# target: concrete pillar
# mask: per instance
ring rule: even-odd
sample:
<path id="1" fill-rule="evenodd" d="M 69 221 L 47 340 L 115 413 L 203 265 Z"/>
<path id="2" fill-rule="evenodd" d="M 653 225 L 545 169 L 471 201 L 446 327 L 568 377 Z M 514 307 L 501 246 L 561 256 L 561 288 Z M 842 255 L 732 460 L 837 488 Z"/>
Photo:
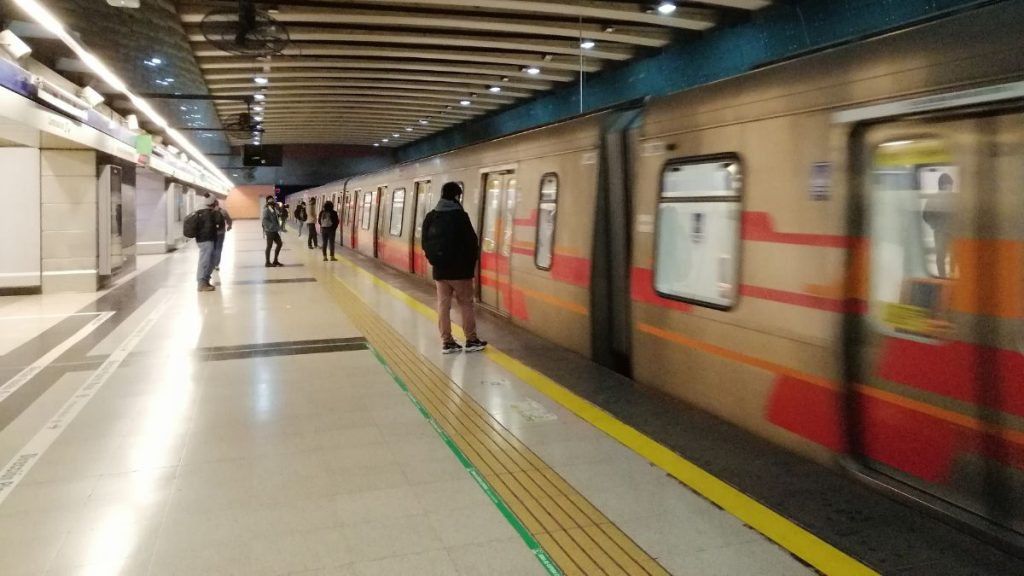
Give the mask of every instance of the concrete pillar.
<path id="1" fill-rule="evenodd" d="M 0 172 L 3 176 L 4 209 L 8 216 L 0 230 L 0 295 L 29 294 L 39 293 L 42 287 L 40 256 L 40 154 L 39 148 L 25 147 L 0 147 Z"/>
<path id="2" fill-rule="evenodd" d="M 42 289 L 44 293 L 67 291 L 94 291 L 98 288 L 97 205 L 97 171 L 96 152 L 89 150 L 44 149 L 40 154 L 41 223 Z"/>
<path id="3" fill-rule="evenodd" d="M 166 244 L 169 250 L 175 250 L 185 245 L 187 241 L 183 233 L 183 223 L 188 214 L 186 210 L 186 190 L 180 183 L 170 182 L 166 188 L 167 207 Z"/>
<path id="4" fill-rule="evenodd" d="M 136 204 L 136 226 L 137 236 L 136 240 L 137 254 L 162 254 L 174 248 L 168 247 L 169 205 L 168 198 L 172 191 L 170 187 L 166 185 L 166 178 L 161 174 L 140 168 L 136 174 L 135 198 Z M 170 198 L 170 203 L 173 204 L 175 198 Z"/>

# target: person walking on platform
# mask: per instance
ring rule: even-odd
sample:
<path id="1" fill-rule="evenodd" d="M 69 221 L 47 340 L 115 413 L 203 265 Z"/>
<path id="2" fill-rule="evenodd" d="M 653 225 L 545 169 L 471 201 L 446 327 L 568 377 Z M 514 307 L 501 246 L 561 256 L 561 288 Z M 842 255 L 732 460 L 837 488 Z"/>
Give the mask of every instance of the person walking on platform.
<path id="1" fill-rule="evenodd" d="M 266 239 L 265 260 L 265 266 L 270 267 L 283 266 L 279 261 L 279 254 L 282 248 L 283 244 L 280 233 L 281 229 L 281 221 L 274 197 L 271 195 L 266 198 L 266 204 L 262 214 L 261 222 Z M 273 262 L 270 257 L 272 247 L 276 245 Z"/>
<path id="2" fill-rule="evenodd" d="M 308 232 L 307 247 L 310 249 L 318 249 L 318 243 L 316 223 L 314 218 L 310 217 L 308 223 Z M 315 197 L 310 199 L 308 214 L 311 215 L 318 215 L 316 208 L 316 201 Z"/>
<path id="3" fill-rule="evenodd" d="M 338 214 L 334 209 L 332 201 L 326 201 L 317 219 L 320 226 L 322 246 L 323 260 L 328 262 L 328 245 L 329 247 L 331 261 L 337 261 L 335 254 L 335 238 L 337 229 L 340 223 L 340 219 Z"/>
<path id="4" fill-rule="evenodd" d="M 198 291 L 203 292 L 216 290 L 210 282 L 214 267 L 216 246 L 218 235 L 222 237 L 225 226 L 225 221 L 218 208 L 216 198 L 211 195 L 206 198 L 204 206 L 192 217 L 196 218 L 195 237 L 200 253 L 197 272 Z"/>
<path id="5" fill-rule="evenodd" d="M 465 352 L 475 352 L 484 349 L 488 343 L 477 338 L 473 290 L 478 257 L 478 239 L 468 215 L 461 206 L 462 186 L 455 182 L 447 182 L 442 188 L 442 197 L 435 208 L 426 215 L 422 227 L 423 246 L 425 255 L 432 266 L 437 295 L 438 325 L 442 342 L 442 354 L 458 353 L 464 349 L 452 336 L 451 309 L 453 296 L 458 301 L 466 339 Z"/>
<path id="6" fill-rule="evenodd" d="M 222 252 L 226 234 L 226 232 L 231 230 L 233 225 L 233 221 L 226 209 L 225 210 L 218 201 L 215 208 L 221 215 L 224 221 L 224 226 L 218 234 L 214 250 L 214 269 L 219 271 Z"/>
<path id="7" fill-rule="evenodd" d="M 303 232 L 306 227 L 306 222 L 308 218 L 304 201 L 300 201 L 299 205 L 295 208 L 294 217 L 296 219 L 298 231 L 298 237 L 301 238 Z"/>

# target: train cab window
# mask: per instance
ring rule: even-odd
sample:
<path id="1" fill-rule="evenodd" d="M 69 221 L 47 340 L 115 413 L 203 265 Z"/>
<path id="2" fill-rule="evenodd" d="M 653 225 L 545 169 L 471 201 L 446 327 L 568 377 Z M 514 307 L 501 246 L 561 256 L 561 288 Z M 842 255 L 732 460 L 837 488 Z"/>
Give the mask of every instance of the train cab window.
<path id="1" fill-rule="evenodd" d="M 736 303 L 739 269 L 742 174 L 738 158 L 732 155 L 679 160 L 666 165 L 662 177 L 662 185 L 657 212 L 654 284 L 658 295 L 719 309 L 729 309 Z"/>
<path id="2" fill-rule="evenodd" d="M 953 249 L 953 237 L 956 231 L 961 175 L 944 141 L 936 138 L 891 140 L 881 143 L 874 149 L 872 170 L 870 223 L 871 237 L 871 299 L 872 317 L 885 329 L 907 335 L 938 338 L 952 329 L 948 317 L 953 281 L 958 275 L 958 266 Z"/>
<path id="3" fill-rule="evenodd" d="M 362 229 L 369 230 L 371 223 L 372 209 L 373 191 L 367 191 L 363 193 L 362 200 L 360 218 L 360 225 Z"/>
<path id="4" fill-rule="evenodd" d="M 404 216 L 404 207 L 406 191 L 405 188 L 399 188 L 393 191 L 391 200 L 390 233 L 393 236 L 402 236 Z"/>
<path id="5" fill-rule="evenodd" d="M 540 188 L 537 227 L 537 235 L 535 249 L 535 264 L 537 268 L 544 270 L 550 270 L 552 265 L 555 236 L 556 213 L 558 188 L 559 183 L 557 174 L 549 173 L 542 177 Z"/>

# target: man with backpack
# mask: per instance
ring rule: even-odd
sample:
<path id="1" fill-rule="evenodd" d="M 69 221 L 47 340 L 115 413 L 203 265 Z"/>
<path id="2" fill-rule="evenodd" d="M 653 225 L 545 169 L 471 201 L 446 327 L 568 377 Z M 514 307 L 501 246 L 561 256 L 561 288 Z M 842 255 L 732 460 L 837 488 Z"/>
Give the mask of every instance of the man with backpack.
<path id="1" fill-rule="evenodd" d="M 438 325 L 442 342 L 442 354 L 458 353 L 464 349 L 452 336 L 451 317 L 451 307 L 453 296 L 459 303 L 464 332 L 466 336 L 465 352 L 475 352 L 484 349 L 488 343 L 479 339 L 476 330 L 474 302 L 474 279 L 478 257 L 478 239 L 468 215 L 460 203 L 462 192 L 461 184 L 449 182 L 442 187 L 442 197 L 435 208 L 426 215 L 422 226 L 423 246 L 426 257 L 432 266 L 437 295 Z"/>
<path id="2" fill-rule="evenodd" d="M 340 219 L 338 213 L 334 210 L 332 201 L 326 201 L 318 217 L 322 238 L 322 244 L 323 260 L 328 262 L 328 245 L 330 249 L 330 261 L 337 261 L 335 254 L 335 238 Z"/>
<path id="3" fill-rule="evenodd" d="M 266 197 L 266 204 L 263 210 L 261 220 L 262 227 L 266 238 L 265 259 L 265 267 L 272 267 L 283 266 L 279 261 L 279 254 L 282 248 L 283 244 L 280 233 L 281 229 L 281 221 L 277 206 L 273 194 Z M 272 246 L 276 246 L 274 258 L 272 262 L 270 258 Z"/>
<path id="4" fill-rule="evenodd" d="M 298 237 L 300 238 L 306 226 L 306 222 L 308 217 L 304 201 L 300 201 L 299 205 L 295 208 L 294 216 L 298 224 Z"/>
<path id="5" fill-rule="evenodd" d="M 183 231 L 185 236 L 196 240 L 200 253 L 197 271 L 198 292 L 203 292 L 216 290 L 210 281 L 215 264 L 214 260 L 217 240 L 218 235 L 223 233 L 225 222 L 221 213 L 217 208 L 217 199 L 211 195 L 205 199 L 204 207 L 190 215 L 183 224 Z"/>

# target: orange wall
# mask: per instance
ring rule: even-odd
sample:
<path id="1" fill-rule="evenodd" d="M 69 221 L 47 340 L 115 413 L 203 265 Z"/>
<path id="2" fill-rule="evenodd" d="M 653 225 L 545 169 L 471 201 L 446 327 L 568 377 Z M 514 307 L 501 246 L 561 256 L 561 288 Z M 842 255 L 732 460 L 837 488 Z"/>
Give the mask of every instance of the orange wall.
<path id="1" fill-rule="evenodd" d="M 237 186 L 230 191 L 225 201 L 224 206 L 233 219 L 255 219 L 260 217 L 262 207 L 266 196 L 274 194 L 274 187 L 266 185 Z"/>

